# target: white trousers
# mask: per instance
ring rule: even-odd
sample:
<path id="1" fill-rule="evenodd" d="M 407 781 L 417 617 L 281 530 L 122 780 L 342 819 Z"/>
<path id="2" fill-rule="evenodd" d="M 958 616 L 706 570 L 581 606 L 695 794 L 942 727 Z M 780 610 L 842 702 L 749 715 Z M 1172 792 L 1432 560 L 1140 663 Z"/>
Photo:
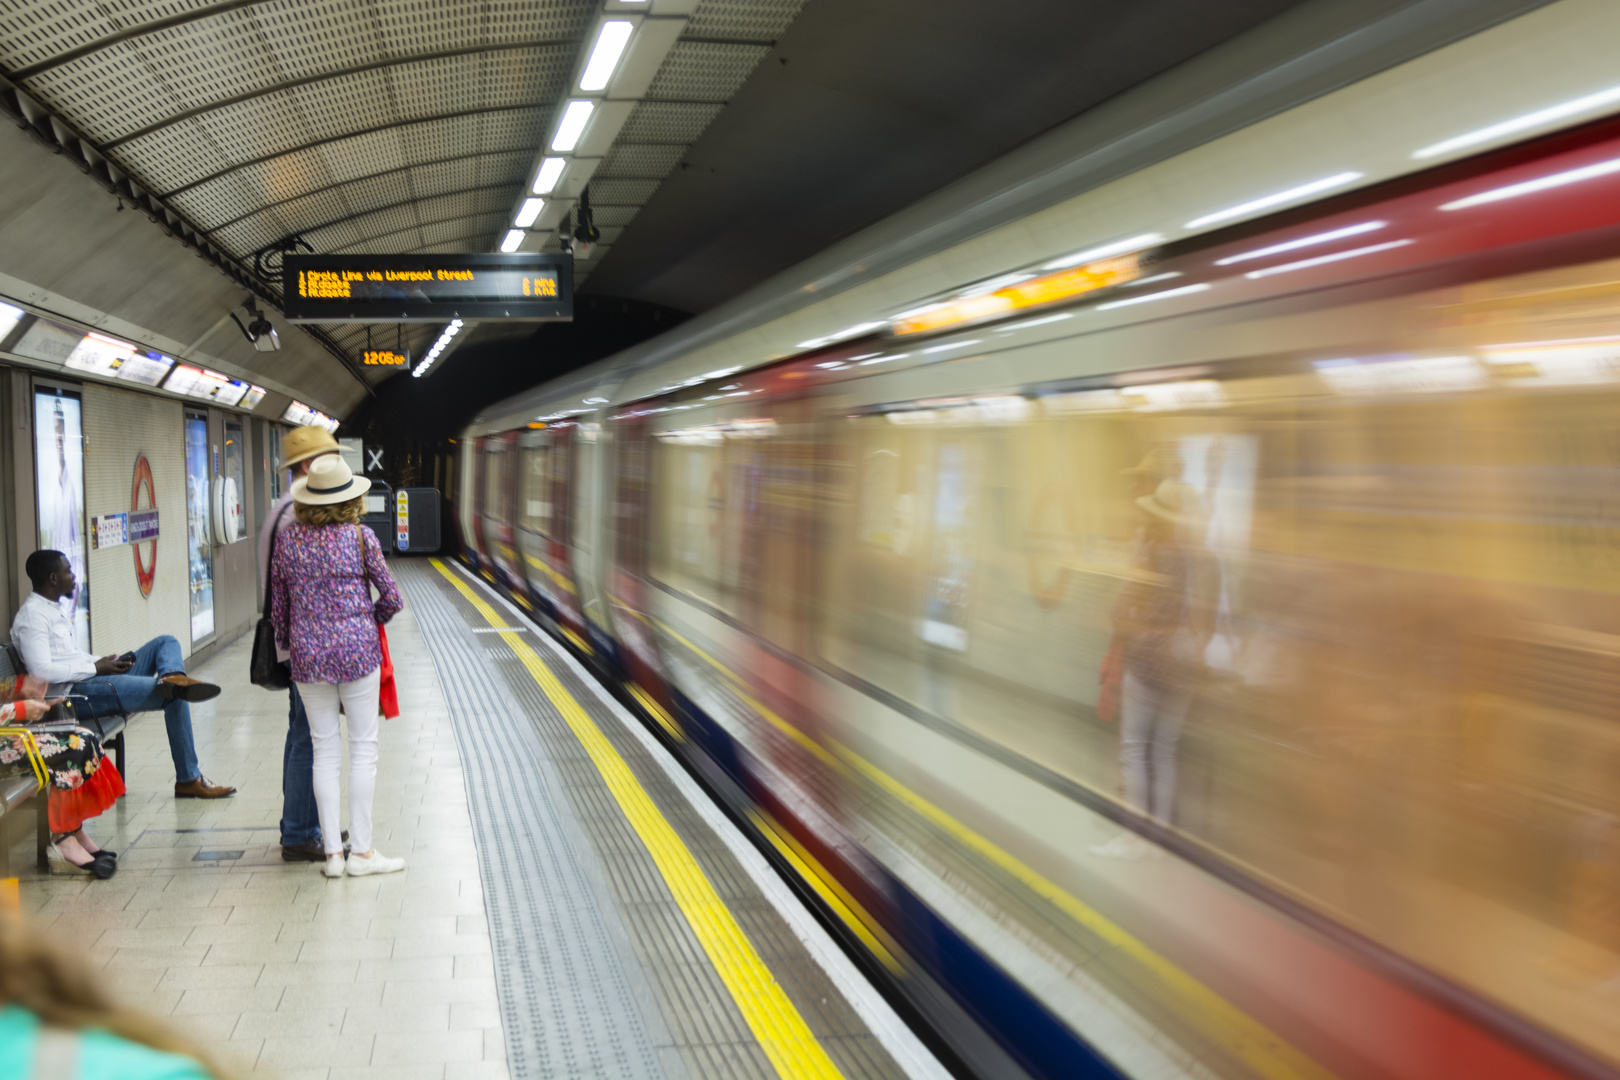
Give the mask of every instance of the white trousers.
<path id="1" fill-rule="evenodd" d="M 340 773 L 341 751 L 339 702 L 348 721 L 349 755 L 349 819 L 351 848 L 356 852 L 372 851 L 372 814 L 378 753 L 380 668 L 356 680 L 340 684 L 320 683 L 297 683 L 305 707 L 313 745 L 313 785 L 324 848 L 328 855 L 342 853 Z"/>
<path id="2" fill-rule="evenodd" d="M 1172 820 L 1175 799 L 1177 742 L 1191 697 L 1186 690 L 1177 687 L 1151 688 L 1127 672 L 1123 677 L 1120 731 L 1120 757 L 1127 799 L 1132 805 L 1167 824 Z"/>

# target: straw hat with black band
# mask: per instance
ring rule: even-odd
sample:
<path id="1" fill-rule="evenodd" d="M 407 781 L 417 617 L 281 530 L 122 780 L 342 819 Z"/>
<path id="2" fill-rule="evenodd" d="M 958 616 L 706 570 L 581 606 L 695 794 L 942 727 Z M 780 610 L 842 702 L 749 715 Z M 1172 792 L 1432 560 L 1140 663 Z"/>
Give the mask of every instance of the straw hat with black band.
<path id="1" fill-rule="evenodd" d="M 349 501 L 365 493 L 371 485 L 370 479 L 355 476 L 347 462 L 339 455 L 329 454 L 315 458 L 307 475 L 294 481 L 291 487 L 294 502 L 306 505 L 331 505 Z"/>
<path id="2" fill-rule="evenodd" d="M 303 461 L 323 454 L 340 452 L 340 447 L 327 429 L 305 424 L 287 431 L 281 438 L 281 467 L 286 468 Z"/>

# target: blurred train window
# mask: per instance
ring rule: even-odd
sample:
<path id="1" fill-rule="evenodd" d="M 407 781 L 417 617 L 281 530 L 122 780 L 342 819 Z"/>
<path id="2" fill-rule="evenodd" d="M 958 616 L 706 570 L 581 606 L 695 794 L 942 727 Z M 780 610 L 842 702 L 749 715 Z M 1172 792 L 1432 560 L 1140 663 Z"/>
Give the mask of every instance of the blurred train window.
<path id="1" fill-rule="evenodd" d="M 544 431 L 525 436 L 520 454 L 522 459 L 522 489 L 520 493 L 521 524 L 524 528 L 548 537 L 553 536 L 553 518 L 551 459 L 554 450 L 548 445 L 550 436 Z"/>
<path id="2" fill-rule="evenodd" d="M 689 428 L 657 432 L 653 448 L 653 521 L 650 571 L 656 579 L 729 613 L 733 613 L 737 578 L 737 535 L 740 518 L 735 503 L 727 494 L 747 488 L 749 477 L 735 445 L 728 448 L 725 429 L 718 425 L 695 425 Z"/>

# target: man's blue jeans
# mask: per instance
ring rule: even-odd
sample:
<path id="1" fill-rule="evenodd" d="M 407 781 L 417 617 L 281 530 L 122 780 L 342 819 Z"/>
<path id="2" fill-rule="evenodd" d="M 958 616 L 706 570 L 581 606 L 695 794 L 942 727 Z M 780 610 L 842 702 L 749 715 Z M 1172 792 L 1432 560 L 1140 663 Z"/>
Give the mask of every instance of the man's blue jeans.
<path id="1" fill-rule="evenodd" d="M 155 689 L 160 677 L 185 671 L 179 644 L 174 637 L 166 635 L 151 640 L 138 650 L 133 666 L 127 673 L 119 675 L 98 675 L 73 685 L 72 693 L 88 700 L 73 703 L 80 708 L 86 707 L 96 716 L 163 710 L 177 783 L 186 783 L 201 776 L 195 749 L 188 703 L 182 700 L 165 700 Z"/>
<path id="2" fill-rule="evenodd" d="M 285 741 L 283 763 L 283 813 L 280 823 L 281 843 L 286 847 L 320 842 L 321 833 L 313 785 L 313 747 L 307 716 L 297 686 L 290 687 L 289 727 Z"/>

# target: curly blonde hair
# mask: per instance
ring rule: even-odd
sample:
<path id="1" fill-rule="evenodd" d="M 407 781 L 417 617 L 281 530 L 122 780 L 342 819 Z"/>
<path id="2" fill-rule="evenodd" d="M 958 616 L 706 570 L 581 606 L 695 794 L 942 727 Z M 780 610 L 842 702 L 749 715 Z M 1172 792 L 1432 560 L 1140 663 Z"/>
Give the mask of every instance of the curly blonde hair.
<path id="1" fill-rule="evenodd" d="M 358 496 L 342 503 L 315 505 L 295 502 L 294 507 L 295 519 L 300 523 L 315 527 L 338 524 L 358 524 L 363 510 L 363 496 Z"/>

